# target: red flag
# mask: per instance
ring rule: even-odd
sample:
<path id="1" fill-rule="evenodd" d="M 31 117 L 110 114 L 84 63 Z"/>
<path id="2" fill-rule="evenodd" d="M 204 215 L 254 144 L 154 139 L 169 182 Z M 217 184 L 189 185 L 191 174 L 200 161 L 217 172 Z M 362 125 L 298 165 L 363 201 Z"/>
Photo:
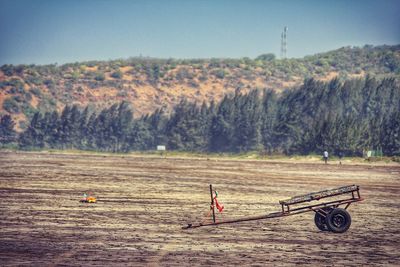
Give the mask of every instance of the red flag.
<path id="1" fill-rule="evenodd" d="M 222 204 L 220 205 L 217 200 L 217 196 L 215 196 L 214 199 L 215 204 L 219 212 L 222 212 L 224 208 L 224 206 Z"/>

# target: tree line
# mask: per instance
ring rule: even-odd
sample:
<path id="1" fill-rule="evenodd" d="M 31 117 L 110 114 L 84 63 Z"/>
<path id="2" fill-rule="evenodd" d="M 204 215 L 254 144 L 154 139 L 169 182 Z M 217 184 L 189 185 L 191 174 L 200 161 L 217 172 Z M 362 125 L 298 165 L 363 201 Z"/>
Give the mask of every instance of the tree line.
<path id="1" fill-rule="evenodd" d="M 219 102 L 204 103 L 200 105 L 185 100 L 176 105 L 171 113 L 167 114 L 162 110 L 157 110 L 151 114 L 135 118 L 129 103 L 123 102 L 93 113 L 88 107 L 66 106 L 61 113 L 56 112 L 36 113 L 32 118 L 27 129 L 18 135 L 13 130 L 13 123 L 7 114 L 2 117 L 0 123 L 0 142 L 5 143 L 15 141 L 21 149 L 45 148 L 95 150 L 113 152 L 124 152 L 142 150 L 154 150 L 157 145 L 166 145 L 169 150 L 205 152 L 233 152 L 262 151 L 266 153 L 300 154 L 319 153 L 326 149 L 334 154 L 340 152 L 346 155 L 361 155 L 365 149 L 380 149 L 387 156 L 400 155 L 400 85 L 393 77 L 378 80 L 368 76 L 364 79 L 355 79 L 342 82 L 336 78 L 327 83 L 308 78 L 297 90 L 287 90 L 280 94 L 270 90 L 261 91 L 257 90 L 244 94 L 238 90 L 235 94 L 226 96 Z"/>

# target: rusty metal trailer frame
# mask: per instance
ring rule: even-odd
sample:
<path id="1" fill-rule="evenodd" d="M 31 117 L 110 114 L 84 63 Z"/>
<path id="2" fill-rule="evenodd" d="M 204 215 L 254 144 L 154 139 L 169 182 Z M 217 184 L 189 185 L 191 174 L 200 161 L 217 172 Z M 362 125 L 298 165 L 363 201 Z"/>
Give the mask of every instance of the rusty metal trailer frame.
<path id="1" fill-rule="evenodd" d="M 281 205 L 283 214 L 288 214 L 292 215 L 312 211 L 319 212 L 317 211 L 323 208 L 329 208 L 331 207 L 336 208 L 342 205 L 346 205 L 344 209 L 347 209 L 351 203 L 357 202 L 362 200 L 359 190 L 359 186 L 355 185 L 350 186 L 346 186 L 328 190 L 317 192 L 299 196 L 293 197 L 291 199 L 279 201 Z M 291 209 L 290 206 L 312 201 L 316 200 L 317 201 L 324 198 L 332 197 L 346 194 L 351 194 L 351 198 L 342 199 L 311 205 Z"/>
<path id="2" fill-rule="evenodd" d="M 212 222 L 188 224 L 187 226 L 182 227 L 182 229 L 188 229 L 206 226 L 210 226 L 248 221 L 276 218 L 300 214 L 302 213 L 314 211 L 317 217 L 324 222 L 324 221 L 333 210 L 337 209 L 342 211 L 346 210 L 352 203 L 362 201 L 363 199 L 360 194 L 360 188 L 356 185 L 352 185 L 311 193 L 304 195 L 296 196 L 286 200 L 279 201 L 281 207 L 281 211 L 259 216 L 237 218 L 228 220 L 216 221 L 215 216 L 213 211 L 213 220 Z M 308 205 L 303 205 L 310 202 L 337 196 L 343 196 L 343 198 L 337 199 L 330 201 Z M 213 204 L 213 199 L 211 196 L 211 209 L 214 209 Z M 210 185 L 210 192 L 212 196 L 212 185 Z M 343 209 L 338 209 L 339 207 L 345 205 Z M 316 225 L 322 230 L 323 230 L 320 226 Z M 333 231 L 337 233 L 341 231 Z M 296 205 L 302 205 L 297 207 Z M 343 212 L 348 214 L 346 211 Z"/>

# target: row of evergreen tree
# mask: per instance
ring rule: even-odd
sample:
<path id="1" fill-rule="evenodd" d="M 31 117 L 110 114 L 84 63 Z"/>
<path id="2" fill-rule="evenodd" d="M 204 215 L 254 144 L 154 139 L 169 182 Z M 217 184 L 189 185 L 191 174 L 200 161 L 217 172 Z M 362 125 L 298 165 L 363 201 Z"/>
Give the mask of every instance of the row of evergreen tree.
<path id="1" fill-rule="evenodd" d="M 323 82 L 312 79 L 305 80 L 303 85 L 296 90 L 288 90 L 278 95 L 270 90 L 261 91 L 254 90 L 247 94 L 237 92 L 233 95 L 224 97 L 220 102 L 200 105 L 184 101 L 178 104 L 169 116 L 160 109 L 151 114 L 135 119 L 129 104 L 125 102 L 111 106 L 98 113 L 92 112 L 87 108 L 81 109 L 77 106 L 65 107 L 61 114 L 57 112 L 36 113 L 25 131 L 20 134 L 17 139 L 18 144 L 22 149 L 39 148 L 76 149 L 121 152 L 136 150 L 154 150 L 157 145 L 165 145 L 171 150 L 210 152 L 242 152 L 255 150 L 270 153 L 300 154 L 319 153 L 325 149 L 334 153 L 342 152 L 346 155 L 361 155 L 365 149 L 381 149 L 385 155 L 400 155 L 400 86 L 395 79 L 378 80 L 368 77 L 364 79 L 349 80 L 344 82 L 334 79 L 329 82 Z M 10 121 L 3 116 L 0 127 L 1 140 L 12 140 L 12 132 L 5 130 L 10 128 Z"/>

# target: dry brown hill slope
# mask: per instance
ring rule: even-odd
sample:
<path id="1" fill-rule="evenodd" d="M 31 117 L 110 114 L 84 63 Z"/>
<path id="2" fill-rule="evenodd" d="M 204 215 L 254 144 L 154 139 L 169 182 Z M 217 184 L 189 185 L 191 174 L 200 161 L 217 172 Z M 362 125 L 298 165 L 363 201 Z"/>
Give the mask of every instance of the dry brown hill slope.
<path id="1" fill-rule="evenodd" d="M 151 112 L 158 108 L 169 109 L 184 98 L 198 102 L 218 101 L 225 95 L 238 90 L 245 92 L 254 89 L 272 89 L 278 92 L 298 86 L 306 78 L 311 77 L 322 80 L 327 80 L 336 77 L 342 78 L 361 77 L 368 74 L 381 77 L 400 75 L 400 46 L 361 47 L 345 47 L 337 50 L 300 59 L 277 60 L 270 54 L 261 56 L 255 59 L 244 58 L 238 59 L 193 59 L 187 60 L 144 58 L 132 58 L 124 60 L 82 62 L 58 66 L 54 65 L 37 66 L 33 65 L 3 65 L 0 69 L 0 114 L 11 114 L 14 119 L 19 122 L 18 128 L 24 128 L 26 119 L 38 111 L 60 110 L 66 105 L 78 104 L 83 106 L 91 105 L 95 108 L 102 108 L 116 102 L 127 101 L 132 103 L 136 116 Z"/>

